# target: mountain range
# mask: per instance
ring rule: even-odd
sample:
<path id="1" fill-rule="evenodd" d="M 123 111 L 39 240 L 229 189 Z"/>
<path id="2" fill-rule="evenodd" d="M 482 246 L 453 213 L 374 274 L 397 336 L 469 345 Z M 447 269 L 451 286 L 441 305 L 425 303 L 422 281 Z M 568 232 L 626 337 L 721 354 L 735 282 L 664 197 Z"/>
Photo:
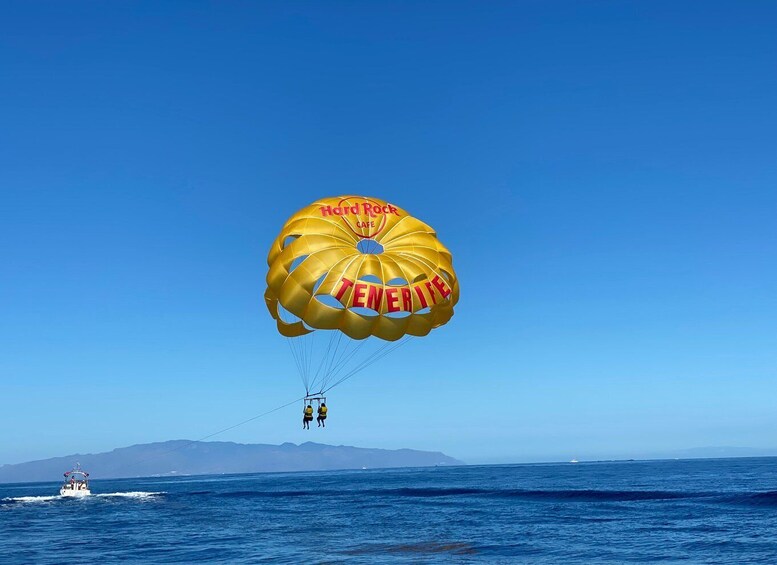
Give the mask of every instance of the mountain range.
<path id="1" fill-rule="evenodd" d="M 92 479 L 155 476 L 307 471 L 347 469 L 413 467 L 443 465 L 462 465 L 462 462 L 440 453 L 405 449 L 392 450 L 328 445 L 310 442 L 300 444 L 286 443 L 279 445 L 174 440 L 170 441 L 135 445 L 97 454 L 77 454 L 16 464 L 0 465 L 0 483 L 52 481 L 58 480 L 78 462 L 90 474 Z"/>

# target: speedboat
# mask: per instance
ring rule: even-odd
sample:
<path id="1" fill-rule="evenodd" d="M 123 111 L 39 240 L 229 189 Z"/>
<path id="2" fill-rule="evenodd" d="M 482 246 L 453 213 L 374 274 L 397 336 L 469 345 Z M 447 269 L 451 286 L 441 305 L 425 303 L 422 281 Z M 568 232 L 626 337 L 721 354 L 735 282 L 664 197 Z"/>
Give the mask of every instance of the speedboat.
<path id="1" fill-rule="evenodd" d="M 60 490 L 60 495 L 67 497 L 81 497 L 90 495 L 88 480 L 89 474 L 82 469 L 78 462 L 73 469 L 64 473 L 65 480 Z"/>

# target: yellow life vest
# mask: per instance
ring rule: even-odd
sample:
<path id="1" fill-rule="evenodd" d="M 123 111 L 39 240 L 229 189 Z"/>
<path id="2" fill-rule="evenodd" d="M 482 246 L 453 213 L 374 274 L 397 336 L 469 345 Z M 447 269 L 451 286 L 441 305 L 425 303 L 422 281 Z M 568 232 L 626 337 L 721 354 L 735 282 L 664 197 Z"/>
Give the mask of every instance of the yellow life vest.
<path id="1" fill-rule="evenodd" d="M 312 407 L 306 407 L 304 410 L 304 414 L 305 418 L 311 418 L 312 420 L 313 412 L 313 411 Z"/>
<path id="2" fill-rule="evenodd" d="M 325 406 L 321 406 L 318 411 L 319 417 L 324 418 L 326 418 L 328 408 Z"/>

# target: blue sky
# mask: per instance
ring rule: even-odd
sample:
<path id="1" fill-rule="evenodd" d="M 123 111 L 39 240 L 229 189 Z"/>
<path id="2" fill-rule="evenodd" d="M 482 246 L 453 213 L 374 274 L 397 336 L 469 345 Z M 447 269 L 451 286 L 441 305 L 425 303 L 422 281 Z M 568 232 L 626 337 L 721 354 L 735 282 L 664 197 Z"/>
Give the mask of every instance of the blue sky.
<path id="1" fill-rule="evenodd" d="M 453 321 L 425 339 L 412 342 L 330 394 L 331 422 L 325 433 L 301 431 L 296 406 L 230 431 L 217 439 L 247 442 L 315 441 L 376 447 L 442 450 L 469 463 L 626 457 L 706 445 L 777 447 L 777 142 L 776 4 L 769 2 L 522 2 L 505 3 L 206 2 L 5 3 L 0 24 L 0 310 L 0 464 L 174 438 L 198 438 L 299 397 L 302 389 L 290 353 L 263 304 L 266 251 L 287 216 L 320 196 L 359 193 L 388 199 L 434 226 L 452 252 L 462 291 Z"/>

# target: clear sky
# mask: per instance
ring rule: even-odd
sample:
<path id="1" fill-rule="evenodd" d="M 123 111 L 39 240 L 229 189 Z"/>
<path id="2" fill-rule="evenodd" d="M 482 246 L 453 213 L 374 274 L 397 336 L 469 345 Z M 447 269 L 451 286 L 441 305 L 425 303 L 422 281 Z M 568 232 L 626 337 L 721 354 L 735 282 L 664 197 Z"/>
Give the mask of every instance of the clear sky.
<path id="1" fill-rule="evenodd" d="M 291 355 L 263 304 L 267 249 L 287 216 L 318 197 L 357 193 L 388 199 L 432 225 L 453 253 L 462 293 L 453 321 L 427 338 L 414 341 L 330 394 L 330 428 L 302 432 L 297 405 L 217 437 L 240 442 L 316 441 L 374 447 L 433 449 L 473 463 L 626 456 L 708 445 L 777 447 L 777 4 L 773 2 L 35 2 L 3 2 L 0 38 L 0 464 L 181 437 L 195 439 L 301 396 Z"/>

